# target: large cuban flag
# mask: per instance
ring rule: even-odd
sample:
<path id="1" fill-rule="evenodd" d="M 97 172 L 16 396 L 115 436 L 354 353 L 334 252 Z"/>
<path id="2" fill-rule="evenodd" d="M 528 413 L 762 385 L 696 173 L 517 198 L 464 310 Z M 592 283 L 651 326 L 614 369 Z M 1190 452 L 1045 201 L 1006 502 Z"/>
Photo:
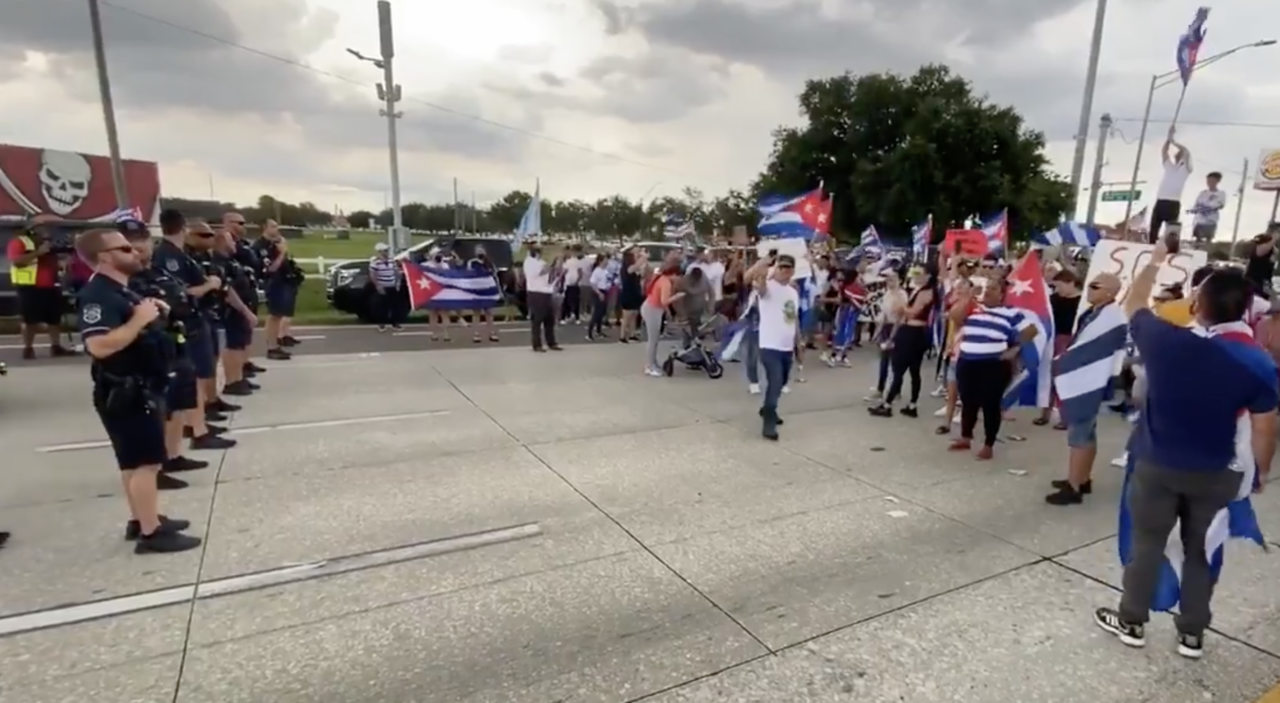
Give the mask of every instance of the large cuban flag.
<path id="1" fill-rule="evenodd" d="M 760 238 L 795 238 L 811 240 L 817 232 L 826 230 L 823 214 L 829 217 L 829 206 L 824 199 L 822 188 L 821 187 L 800 195 L 792 196 L 764 195 L 760 199 L 756 205 L 762 217 L 757 227 Z"/>
<path id="2" fill-rule="evenodd" d="M 402 259 L 401 265 L 409 294 L 412 309 L 455 310 L 474 310 L 491 309 L 500 305 L 503 299 L 502 291 L 494 275 L 485 269 L 468 267 L 464 268 L 430 268 Z"/>
<path id="3" fill-rule="evenodd" d="M 1005 305 L 1021 311 L 1027 324 L 1033 325 L 1038 329 L 1035 339 L 1021 348 L 1019 368 L 1004 395 L 1003 407 L 1007 409 L 1016 406 L 1046 408 L 1050 406 L 1054 328 L 1047 287 L 1042 271 L 1038 252 L 1032 251 L 1021 259 L 1009 276 Z"/>

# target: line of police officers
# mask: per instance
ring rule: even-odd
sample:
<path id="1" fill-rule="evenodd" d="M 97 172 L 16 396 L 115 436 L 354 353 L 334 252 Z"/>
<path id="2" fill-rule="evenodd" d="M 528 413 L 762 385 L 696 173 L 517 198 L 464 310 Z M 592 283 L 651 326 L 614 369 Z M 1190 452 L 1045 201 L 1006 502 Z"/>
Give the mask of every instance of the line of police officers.
<path id="1" fill-rule="evenodd" d="M 191 522 L 163 515 L 158 508 L 158 491 L 188 486 L 172 474 L 208 467 L 208 462 L 189 459 L 181 451 L 185 437 L 193 450 L 227 450 L 236 444 L 217 423 L 241 408 L 225 401 L 220 395 L 247 396 L 260 387 L 250 379 L 266 370 L 250 362 L 250 348 L 257 321 L 259 280 L 291 275 L 282 246 L 267 236 L 251 244 L 244 239 L 244 218 L 235 212 L 225 216 L 219 233 L 203 222 L 188 223 L 181 212 L 169 209 L 159 215 L 163 238 L 155 242 L 143 222 L 121 221 L 116 230 L 94 230 L 78 236 L 76 250 L 96 271 L 78 295 L 79 329 L 85 348 L 92 358 L 93 401 L 117 459 L 131 515 L 124 538 L 135 542 L 135 553 L 182 552 L 199 546 L 202 539 L 184 534 Z M 219 392 L 216 366 L 221 359 L 226 383 Z M 274 343 L 271 358 L 288 360 L 289 354 Z"/>

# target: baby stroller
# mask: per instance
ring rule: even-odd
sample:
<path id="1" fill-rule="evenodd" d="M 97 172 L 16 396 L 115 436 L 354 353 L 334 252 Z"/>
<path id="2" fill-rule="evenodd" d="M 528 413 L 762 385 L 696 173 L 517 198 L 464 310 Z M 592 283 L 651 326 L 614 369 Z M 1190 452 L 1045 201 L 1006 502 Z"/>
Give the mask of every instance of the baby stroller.
<path id="1" fill-rule="evenodd" d="M 700 325 L 696 320 L 689 321 L 678 348 L 672 352 L 662 364 L 662 371 L 668 377 L 672 376 L 677 362 L 684 364 L 687 369 L 696 371 L 700 370 L 705 372 L 710 379 L 718 379 L 724 374 L 724 368 L 717 357 L 713 341 L 707 341 L 713 337 L 720 319 L 717 314 Z"/>

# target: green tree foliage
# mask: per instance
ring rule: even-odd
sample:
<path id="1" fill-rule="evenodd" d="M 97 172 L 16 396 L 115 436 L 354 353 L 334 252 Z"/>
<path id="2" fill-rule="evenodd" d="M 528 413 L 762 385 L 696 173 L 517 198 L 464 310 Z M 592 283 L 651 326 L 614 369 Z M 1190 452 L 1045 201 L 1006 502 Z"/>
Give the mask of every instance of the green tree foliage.
<path id="1" fill-rule="evenodd" d="M 798 100 L 805 125 L 775 130 L 773 151 L 766 169 L 752 185 L 752 193 L 799 193 L 823 183 L 834 196 L 834 232 L 852 240 L 870 224 L 894 237 L 905 238 L 911 226 L 933 214 L 936 242 L 943 229 L 972 215 L 986 216 L 1008 207 L 1011 237 L 1017 240 L 1056 225 L 1069 205 L 1069 183 L 1049 171 L 1043 134 L 1026 128 L 1020 115 L 1012 108 L 998 106 L 973 93 L 971 85 L 944 66 L 929 65 L 908 77 L 887 73 L 857 76 L 850 74 L 808 81 Z"/>

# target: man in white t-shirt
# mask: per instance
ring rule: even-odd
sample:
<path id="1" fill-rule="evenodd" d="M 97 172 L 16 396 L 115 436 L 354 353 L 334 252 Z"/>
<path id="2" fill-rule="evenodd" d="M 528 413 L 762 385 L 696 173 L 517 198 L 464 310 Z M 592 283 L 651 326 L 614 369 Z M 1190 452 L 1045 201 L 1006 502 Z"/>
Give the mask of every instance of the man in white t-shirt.
<path id="1" fill-rule="evenodd" d="M 1157 199 L 1152 209 L 1150 225 L 1148 233 L 1148 242 L 1154 244 L 1161 235 L 1165 225 L 1179 222 L 1182 210 L 1181 203 L 1182 192 L 1192 170 L 1191 154 L 1185 146 L 1174 140 L 1175 130 L 1171 128 L 1162 149 L 1163 174 L 1157 190 Z"/>
<path id="2" fill-rule="evenodd" d="M 574 324 L 580 324 L 581 318 L 581 293 L 580 285 L 583 281 L 583 257 L 580 245 L 573 245 L 569 258 L 564 263 L 564 296 L 559 318 L 563 322 L 572 318 Z"/>
<path id="3" fill-rule="evenodd" d="M 800 304 L 799 293 L 792 284 L 795 262 L 793 257 L 785 255 L 775 257 L 764 257 L 747 272 L 745 281 L 755 289 L 759 323 L 758 340 L 760 364 L 764 368 L 766 385 L 762 406 L 759 412 L 763 422 L 761 435 L 770 440 L 778 440 L 778 427 L 782 422 L 777 409 L 782 390 L 788 382 L 797 340 L 797 328 Z"/>
<path id="4" fill-rule="evenodd" d="M 1220 213 L 1226 203 L 1226 194 L 1218 188 L 1223 175 L 1217 171 L 1209 173 L 1206 177 L 1206 189 L 1200 192 L 1192 209 L 1194 214 L 1193 239 L 1197 244 L 1202 246 L 1213 240 L 1218 225 Z"/>
<path id="5" fill-rule="evenodd" d="M 542 258 L 541 248 L 535 244 L 530 244 L 522 268 L 527 296 L 527 304 L 531 326 L 531 340 L 533 351 L 542 352 L 547 348 L 558 352 L 562 349 L 557 343 L 555 335 L 556 319 L 556 312 L 554 308 L 552 277 L 555 272 L 555 266 Z M 543 346 L 544 334 L 547 347 Z"/>
<path id="6" fill-rule="evenodd" d="M 711 287 L 713 303 L 718 303 L 723 297 L 723 282 L 726 271 L 725 265 L 709 253 L 705 248 L 699 251 L 697 260 L 689 266 L 689 270 L 696 268 L 702 270 L 704 277 Z"/>

